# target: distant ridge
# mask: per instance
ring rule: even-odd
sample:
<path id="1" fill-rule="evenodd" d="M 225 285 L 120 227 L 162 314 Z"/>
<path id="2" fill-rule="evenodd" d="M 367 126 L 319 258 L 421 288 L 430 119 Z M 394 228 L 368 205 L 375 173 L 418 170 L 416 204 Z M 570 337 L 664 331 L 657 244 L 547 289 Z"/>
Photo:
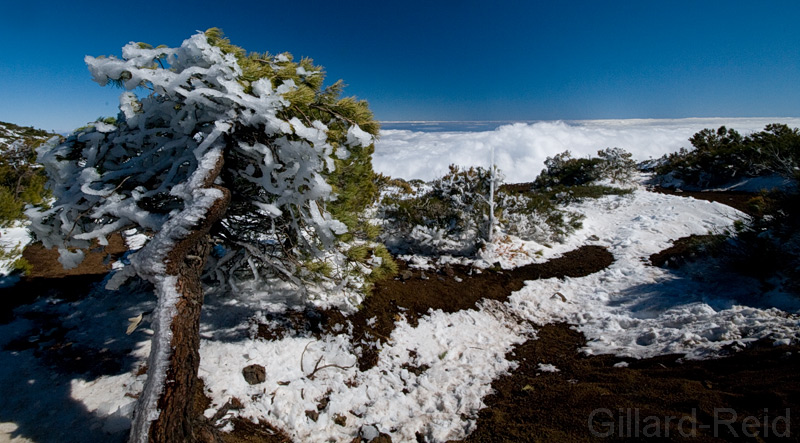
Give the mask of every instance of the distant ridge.
<path id="1" fill-rule="evenodd" d="M 38 145 L 52 137 L 58 135 L 54 133 L 32 127 L 20 126 L 12 123 L 0 122 L 0 150 L 5 150 L 13 143 L 18 140 L 24 140 L 29 146 Z"/>

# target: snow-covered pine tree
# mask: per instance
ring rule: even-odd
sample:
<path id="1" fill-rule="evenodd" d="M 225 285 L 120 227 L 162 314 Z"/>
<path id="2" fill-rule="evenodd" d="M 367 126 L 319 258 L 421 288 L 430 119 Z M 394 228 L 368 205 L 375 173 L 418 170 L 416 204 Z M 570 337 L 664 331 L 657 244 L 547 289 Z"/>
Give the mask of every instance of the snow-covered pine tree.
<path id="1" fill-rule="evenodd" d="M 637 171 L 637 167 L 636 163 L 632 158 L 632 154 L 618 147 L 615 147 L 597 151 L 598 157 L 601 161 L 598 165 L 598 167 L 602 176 L 611 179 L 612 183 L 626 184 L 632 180 Z"/>
<path id="2" fill-rule="evenodd" d="M 115 84 L 124 88 L 116 121 L 98 121 L 74 133 L 63 143 L 42 148 L 38 153 L 51 179 L 55 203 L 46 211 L 29 211 L 34 231 L 47 247 L 58 247 L 62 264 L 68 268 L 79 263 L 86 248 L 106 244 L 108 234 L 131 226 L 152 234 L 148 244 L 130 257 L 130 264 L 111 279 L 112 287 L 135 275 L 153 282 L 158 300 L 152 326 L 154 334 L 146 384 L 137 406 L 130 441 L 189 441 L 195 438 L 190 408 L 199 362 L 199 316 L 203 298 L 200 280 L 211 245 L 210 232 L 227 253 L 215 263 L 215 275 L 226 283 L 277 274 L 302 285 L 303 263 L 342 256 L 340 242 L 371 231 L 357 216 L 376 196 L 370 157 L 379 128 L 365 102 L 341 97 L 342 82 L 323 89 L 324 72 L 307 58 L 296 63 L 290 55 L 249 54 L 230 43 L 217 28 L 192 36 L 176 48 L 133 43 L 124 46 L 121 57 L 85 57 L 91 73 L 100 85 Z"/>

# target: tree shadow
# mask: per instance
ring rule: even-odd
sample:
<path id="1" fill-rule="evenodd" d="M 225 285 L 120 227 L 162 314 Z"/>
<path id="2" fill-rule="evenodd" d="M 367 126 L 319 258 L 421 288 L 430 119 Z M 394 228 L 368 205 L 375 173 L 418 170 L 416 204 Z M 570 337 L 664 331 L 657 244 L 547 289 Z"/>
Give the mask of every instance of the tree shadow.
<path id="1" fill-rule="evenodd" d="M 608 304 L 613 307 L 626 307 L 636 318 L 656 318 L 659 314 L 679 306 L 697 303 L 704 303 L 717 311 L 729 309 L 736 305 L 761 309 L 777 308 L 789 312 L 794 312 L 800 309 L 800 299 L 792 295 L 779 292 L 772 288 L 765 286 L 764 282 L 756 278 L 736 272 L 722 265 L 719 258 L 710 257 L 702 260 L 686 263 L 677 268 L 667 269 L 667 276 L 654 282 L 635 285 L 622 292 Z"/>
<path id="2" fill-rule="evenodd" d="M 251 328 L 258 328 L 260 321 L 276 320 L 281 321 L 294 317 L 301 313 L 306 313 L 312 317 L 311 311 L 318 311 L 298 290 L 289 288 L 281 289 L 270 288 L 270 294 L 233 293 L 225 291 L 214 291 L 205 296 L 201 317 L 201 338 L 228 343 L 234 343 L 253 338 L 258 333 Z M 300 333 L 309 328 L 288 328 L 295 329 L 294 333 Z"/>
<path id="3" fill-rule="evenodd" d="M 106 442 L 125 441 L 135 400 L 118 391 L 120 384 L 104 382 L 107 378 L 117 376 L 133 378 L 141 360 L 131 353 L 149 338 L 144 330 L 126 336 L 127 319 L 143 309 L 152 309 L 154 298 L 146 287 L 139 285 L 112 292 L 102 289 L 103 275 L 22 281 L 13 287 L 0 289 L 3 321 L 0 325 L 0 389 L 4 395 L 0 407 L 0 438 L 23 438 L 38 442 Z"/>

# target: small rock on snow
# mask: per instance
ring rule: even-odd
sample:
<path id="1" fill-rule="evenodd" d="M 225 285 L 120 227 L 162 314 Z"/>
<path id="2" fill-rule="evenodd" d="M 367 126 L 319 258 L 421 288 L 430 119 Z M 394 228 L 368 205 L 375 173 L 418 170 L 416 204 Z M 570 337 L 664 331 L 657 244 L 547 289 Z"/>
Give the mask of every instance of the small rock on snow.
<path id="1" fill-rule="evenodd" d="M 253 364 L 246 367 L 242 370 L 242 374 L 246 381 L 251 385 L 262 383 L 266 380 L 266 374 L 265 367 L 257 364 Z"/>

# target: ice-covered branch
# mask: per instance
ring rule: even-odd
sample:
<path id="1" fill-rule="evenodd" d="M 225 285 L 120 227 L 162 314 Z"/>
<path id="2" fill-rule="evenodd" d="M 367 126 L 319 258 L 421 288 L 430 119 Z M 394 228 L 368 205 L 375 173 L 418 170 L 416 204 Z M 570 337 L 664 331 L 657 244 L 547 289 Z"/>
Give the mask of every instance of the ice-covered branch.
<path id="1" fill-rule="evenodd" d="M 123 48 L 123 57 L 86 57 L 94 80 L 103 86 L 110 81 L 121 82 L 128 91 L 120 96 L 120 114 L 115 124 L 96 122 L 70 136 L 65 143 L 44 147 L 39 154 L 51 177 L 56 201 L 48 211 L 29 213 L 34 222 L 33 229 L 48 247 L 59 246 L 66 266 L 77 265 L 81 256 L 73 249 L 90 247 L 93 241 L 105 244 L 109 234 L 126 227 L 137 227 L 143 231 L 158 232 L 194 205 L 196 184 L 194 172 L 205 167 L 200 161 L 212 150 L 227 151 L 245 161 L 234 162 L 224 175 L 231 181 L 250 183 L 250 191 L 241 196 L 250 200 L 258 215 L 272 220 L 272 224 L 289 225 L 294 244 L 302 244 L 311 249 L 330 247 L 335 237 L 348 229 L 324 210 L 324 202 L 334 197 L 324 175 L 334 170 L 334 148 L 328 141 L 328 126 L 319 120 L 278 117 L 290 104 L 285 96 L 298 88 L 294 80 L 288 79 L 273 86 L 271 78 L 262 78 L 250 83 L 241 81 L 242 70 L 235 56 L 211 44 L 203 33 L 185 40 L 180 47 L 149 49 L 133 42 Z M 371 136 L 350 124 L 347 138 L 359 147 L 372 142 Z M 153 93 L 140 98 L 135 93 L 140 85 L 147 85 Z M 308 226 L 312 230 L 315 241 L 302 234 Z M 271 61 L 276 65 L 286 57 L 282 55 Z M 347 151 L 346 145 L 341 145 L 339 154 Z M 271 233 L 262 233 L 262 242 Z"/>

